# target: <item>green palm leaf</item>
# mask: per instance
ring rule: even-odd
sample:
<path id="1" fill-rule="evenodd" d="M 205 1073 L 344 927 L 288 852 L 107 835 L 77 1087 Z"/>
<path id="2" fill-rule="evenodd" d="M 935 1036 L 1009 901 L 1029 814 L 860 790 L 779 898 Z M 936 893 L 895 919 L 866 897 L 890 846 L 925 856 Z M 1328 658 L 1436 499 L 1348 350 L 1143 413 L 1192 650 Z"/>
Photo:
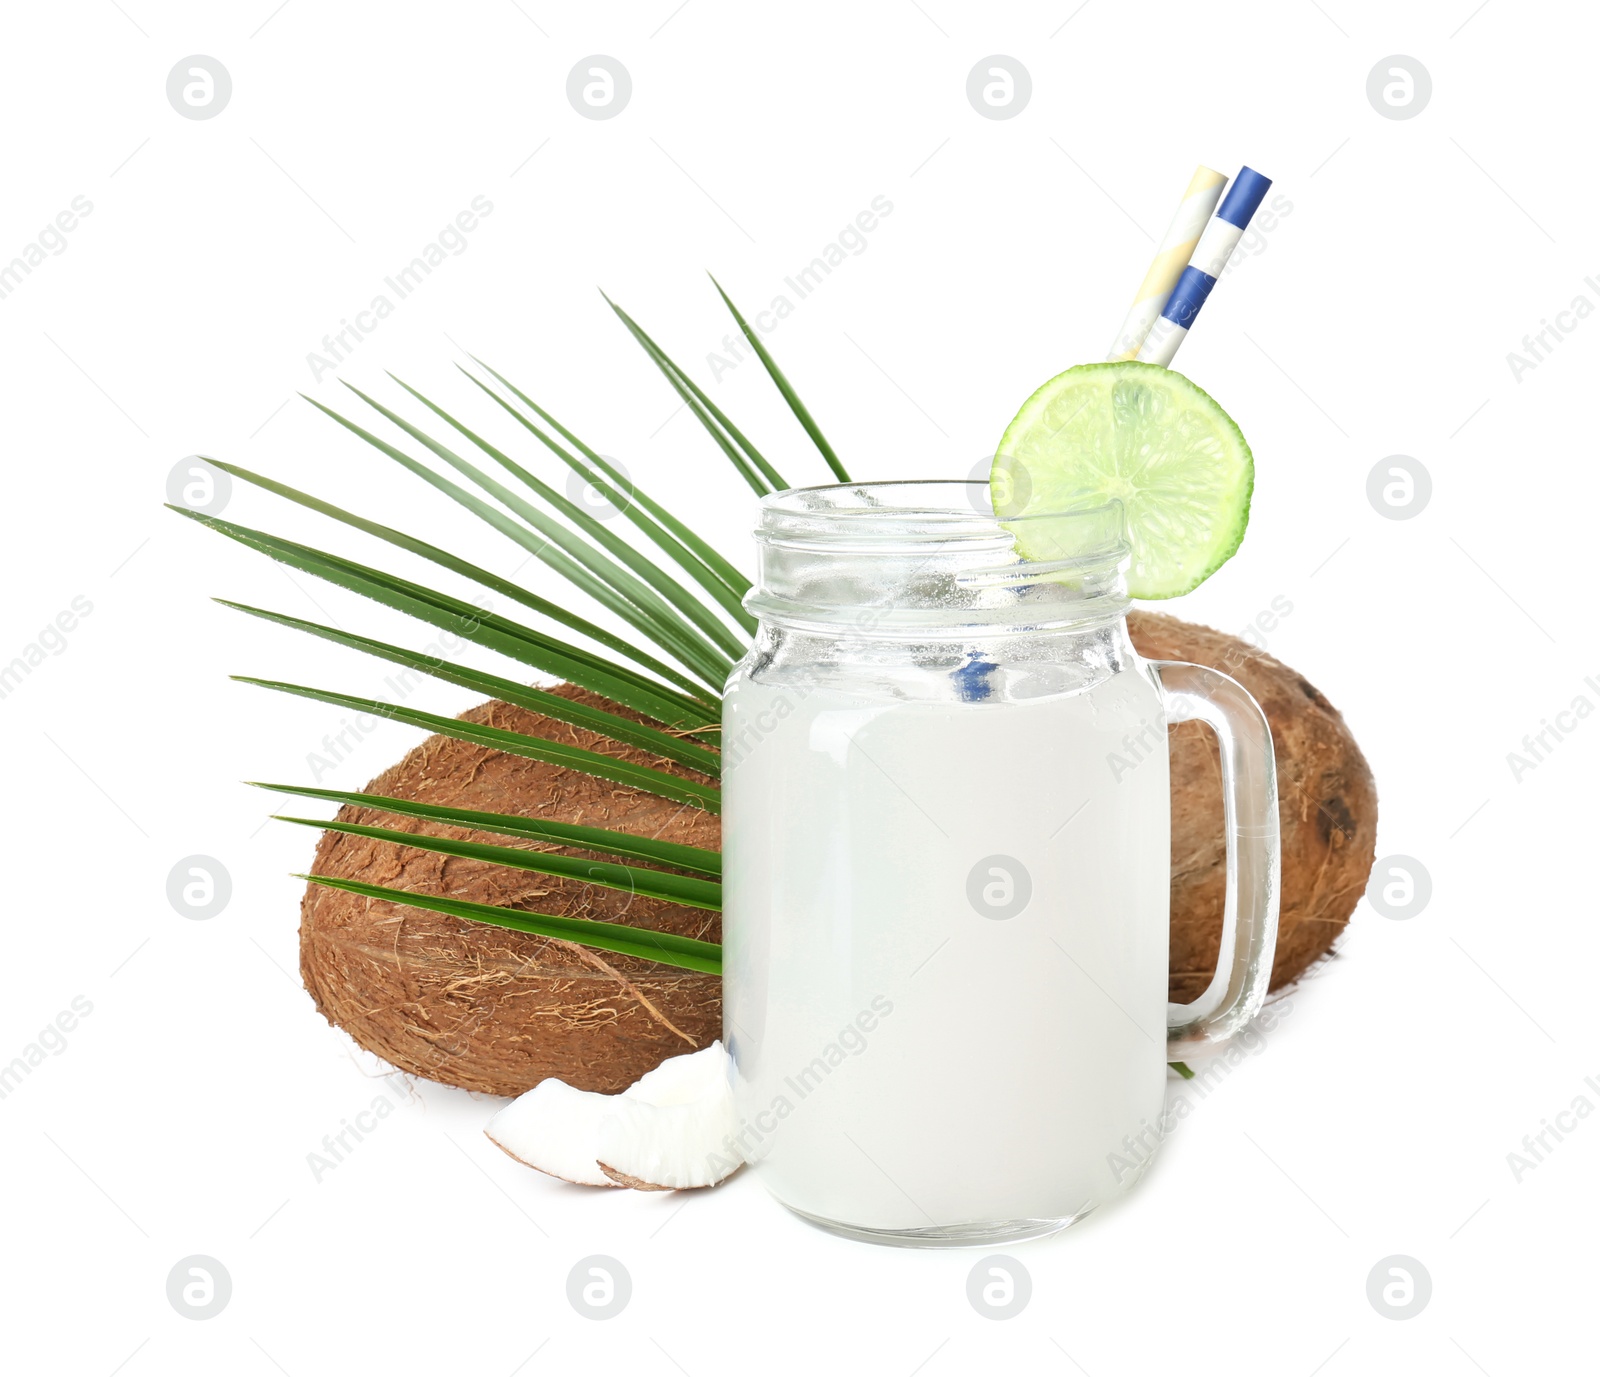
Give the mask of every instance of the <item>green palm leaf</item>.
<path id="1" fill-rule="evenodd" d="M 247 676 L 229 676 L 241 682 L 390 719 L 448 737 L 567 768 L 713 812 L 720 812 L 720 789 L 686 780 L 650 767 L 633 765 L 599 753 L 538 737 L 345 694 Z"/>
<path id="2" fill-rule="evenodd" d="M 571 454 L 533 423 L 514 406 L 465 369 L 460 369 L 463 375 L 501 407 L 587 483 L 595 488 L 683 569 L 748 633 L 754 633 L 755 619 L 744 611 L 740 597 L 749 588 L 746 580 L 741 588 L 730 582 L 712 566 L 644 511 L 645 499 L 641 493 L 611 465 L 609 474 Z"/>
<path id="3" fill-rule="evenodd" d="M 695 696 L 705 694 L 703 686 L 638 648 L 635 644 L 602 628 L 555 603 L 534 594 L 515 583 L 436 546 L 350 512 L 311 495 L 241 467 L 202 455 L 208 463 L 234 476 L 428 560 L 530 608 L 620 654 Z"/>
<path id="4" fill-rule="evenodd" d="M 594 732 L 672 760 L 715 778 L 720 772 L 720 755 L 690 740 L 634 722 L 610 712 L 455 663 L 284 614 L 280 614 L 219 598 L 218 603 L 270 622 L 301 631 L 420 672 L 449 683 L 485 693 L 491 697 Z"/>
<path id="5" fill-rule="evenodd" d="M 718 282 L 712 277 L 713 284 L 794 415 L 811 438 L 835 476 L 842 482 L 851 482 L 850 477 L 808 410 L 798 396 L 757 334 L 750 326 Z"/>
<path id="6" fill-rule="evenodd" d="M 395 376 L 394 381 L 478 447 L 638 577 L 729 656 L 736 658 L 744 652 L 744 643 L 698 599 L 651 560 L 571 500 L 551 487 L 406 383 Z"/>
<path id="7" fill-rule="evenodd" d="M 722 971 L 721 948 L 715 943 L 611 923 L 561 917 L 443 897 L 419 894 L 356 881 L 312 874 L 295 876 L 316 884 L 380 900 L 650 960 L 677 967 L 720 975 Z"/>
<path id="8" fill-rule="evenodd" d="M 719 655 L 708 645 L 696 645 L 696 637 L 680 635 L 670 619 L 663 621 L 618 588 L 615 582 L 594 570 L 599 560 L 588 554 L 583 542 L 562 528 L 559 523 L 523 503 L 525 509 L 536 514 L 532 523 L 515 519 L 325 405 L 308 398 L 321 411 L 498 530 L 653 641 L 706 683 L 718 687 L 728 671 L 718 664 Z"/>
<path id="9" fill-rule="evenodd" d="M 720 688 L 756 623 L 740 602 L 752 585 L 733 564 L 503 375 L 472 358 L 505 395 L 462 368 L 463 374 L 568 468 L 605 495 L 662 554 L 659 562 L 409 384 L 394 381 L 520 486 L 515 489 L 356 387 L 355 395 L 472 485 L 470 489 L 310 397 L 319 410 L 541 561 L 638 635 L 619 634 L 447 550 L 235 465 L 212 461 L 221 470 L 444 568 L 538 613 L 601 649 L 599 653 L 427 586 L 322 550 L 181 507 L 172 509 L 277 561 L 590 691 L 652 720 L 646 724 L 435 655 L 237 602 L 225 605 L 607 737 L 714 780 L 721 757 L 691 734 L 716 729 Z M 564 852 L 476 842 L 365 824 L 291 817 L 283 820 L 533 872 L 587 881 L 661 900 L 710 909 L 720 908 L 722 858 L 714 851 L 572 823 L 313 787 L 261 785 L 279 792 L 563 848 Z M 721 811 L 716 785 L 549 739 L 360 697 L 241 675 L 240 681 L 392 720 L 444 736 L 569 769 L 713 813 Z M 713 943 L 617 924 L 543 914 L 320 876 L 306 880 L 348 892 L 696 970 L 721 973 L 721 949 Z M 758 495 L 790 486 L 745 434 L 627 312 L 606 298 L 613 311 L 746 482 Z M 717 290 L 792 412 L 838 479 L 849 481 L 841 462 L 759 338 L 718 283 Z M 664 660 L 639 647 L 638 638 L 662 650 Z M 591 852 L 616 861 L 564 854 L 570 850 Z"/>
<path id="10" fill-rule="evenodd" d="M 471 810 L 359 792 L 249 781 L 252 786 L 280 794 L 321 800 L 494 833 L 556 843 L 563 846 L 639 860 L 718 877 L 723 873 L 720 852 L 612 830 L 509 814 Z"/>
<path id="11" fill-rule="evenodd" d="M 652 577 L 642 578 L 546 513 L 524 500 L 520 495 L 351 384 L 343 384 L 382 415 L 496 499 L 530 527 L 555 544 L 635 606 L 662 635 L 692 652 L 702 665 L 711 665 L 713 683 L 720 686 L 732 659 L 722 660 L 710 637 L 692 627 L 688 618 L 672 607 L 652 583 L 668 581 L 656 567 L 643 560 Z M 721 655 L 737 655 L 742 649 L 736 641 Z M 419 465 L 413 471 L 432 473 Z M 512 463 L 502 455 L 497 458 L 507 464 Z M 702 605 L 698 610 L 703 615 L 709 615 Z"/>
<path id="12" fill-rule="evenodd" d="M 715 724 L 716 711 L 708 701 L 690 697 L 649 680 L 642 675 L 469 603 L 365 566 L 215 517 L 173 506 L 181 514 L 277 560 L 489 648 L 609 698 L 675 728 L 697 728 Z"/>
<path id="13" fill-rule="evenodd" d="M 702 390 L 668 357 L 645 331 L 619 306 L 606 297 L 607 303 L 652 360 L 691 411 L 758 495 L 789 487 L 787 483 L 738 431 Z"/>
<path id="14" fill-rule="evenodd" d="M 613 481 L 627 486 L 634 504 L 643 508 L 689 548 L 740 597 L 751 589 L 751 582 L 720 554 L 639 487 L 628 480 L 602 455 L 593 449 L 496 370 L 475 356 L 468 356 L 565 439 L 598 469 Z"/>
<path id="15" fill-rule="evenodd" d="M 510 846 L 468 842 L 438 836 L 344 822 L 274 815 L 277 820 L 403 845 L 448 856 L 485 862 L 516 869 L 589 882 L 645 897 L 718 912 L 722 906 L 722 888 L 719 883 L 637 867 L 597 861 Z"/>

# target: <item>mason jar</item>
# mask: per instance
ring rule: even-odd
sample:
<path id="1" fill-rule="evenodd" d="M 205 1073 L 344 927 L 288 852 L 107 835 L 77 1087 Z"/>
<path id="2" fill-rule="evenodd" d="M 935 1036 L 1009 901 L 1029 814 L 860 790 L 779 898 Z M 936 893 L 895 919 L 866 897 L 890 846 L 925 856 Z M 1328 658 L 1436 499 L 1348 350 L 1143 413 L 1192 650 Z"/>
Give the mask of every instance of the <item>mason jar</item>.
<path id="1" fill-rule="evenodd" d="M 903 482 L 802 488 L 765 497 L 756 534 L 760 575 L 746 602 L 760 628 L 727 685 L 723 723 L 725 1040 L 734 1061 L 739 1144 L 768 1189 L 790 1210 L 839 1233 L 885 1243 L 945 1246 L 1011 1241 L 1056 1231 L 1133 1186 L 1162 1137 L 1166 1063 L 1222 1043 L 1260 1008 L 1277 933 L 1277 794 L 1270 733 L 1259 707 L 1235 681 L 1207 667 L 1141 659 L 1128 637 L 1124 572 L 1129 553 L 1119 504 L 1024 519 L 1058 557 L 1025 562 L 977 483 Z M 1226 809 L 1228 884 L 1221 963 L 1207 991 L 1191 1005 L 1168 1006 L 1170 807 L 1166 726 L 1180 716 L 1206 721 L 1218 736 Z"/>

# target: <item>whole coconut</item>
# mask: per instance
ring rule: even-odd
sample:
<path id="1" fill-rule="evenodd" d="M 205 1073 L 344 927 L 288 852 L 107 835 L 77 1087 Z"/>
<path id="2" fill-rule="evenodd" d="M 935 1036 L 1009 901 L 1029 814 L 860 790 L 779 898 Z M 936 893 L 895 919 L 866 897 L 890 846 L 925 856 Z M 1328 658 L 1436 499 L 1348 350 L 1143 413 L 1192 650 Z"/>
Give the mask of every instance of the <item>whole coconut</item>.
<path id="1" fill-rule="evenodd" d="M 721 1034 L 720 977 L 481 924 L 309 884 L 302 902 L 301 971 L 320 1012 L 366 1048 L 404 1071 L 468 1089 L 514 1096 L 552 1075 L 585 1090 L 619 1092 L 667 1057 L 706 1046 Z M 705 812 L 571 770 L 433 735 L 366 787 L 366 792 L 447 806 L 580 823 L 716 850 L 721 836 L 718 818 Z M 312 873 L 565 916 L 614 921 L 720 942 L 720 915 L 575 880 L 519 871 L 347 834 L 323 833 Z M 547 737 L 701 781 L 693 771 L 562 722 L 493 700 L 461 714 L 464 720 Z M 578 856 L 596 854 L 345 806 L 340 820 Z M 558 695 L 644 720 L 589 692 L 561 685 Z"/>
<path id="2" fill-rule="evenodd" d="M 720 978 L 310 885 L 302 902 L 301 967 L 307 989 L 328 1021 L 401 1070 L 468 1089 L 516 1096 L 551 1075 L 585 1090 L 620 1091 L 668 1056 L 707 1045 L 721 1033 Z M 1376 794 L 1370 771 L 1335 708 L 1296 673 L 1239 639 L 1155 613 L 1134 612 L 1128 620 L 1136 648 L 1148 658 L 1187 660 L 1221 669 L 1244 683 L 1267 713 L 1277 754 L 1283 853 L 1282 913 L 1272 986 L 1280 989 L 1330 950 L 1363 891 L 1376 844 Z M 719 819 L 696 809 L 565 769 L 434 735 L 369 784 L 366 792 L 450 806 L 594 825 L 711 849 L 719 848 Z M 313 865 L 314 873 L 554 914 L 624 922 L 714 941 L 721 940 L 719 916 L 598 886 L 433 854 L 377 840 L 324 832 Z M 1187 722 L 1172 730 L 1172 926 L 1169 998 L 1186 1003 L 1205 989 L 1217 962 L 1226 876 L 1218 751 L 1204 726 Z M 692 778 L 692 771 L 584 730 L 498 701 L 462 714 L 468 720 L 555 739 Z M 347 807 L 341 820 L 584 856 L 592 853 Z M 577 701 L 619 709 L 594 695 L 565 685 L 553 691 Z"/>
<path id="3" fill-rule="evenodd" d="M 1240 682 L 1261 705 L 1270 726 L 1277 764 L 1282 867 L 1279 930 L 1271 984 L 1274 991 L 1292 982 L 1333 947 L 1363 893 L 1375 854 L 1378 798 L 1372 773 L 1340 714 L 1319 691 L 1296 672 L 1241 639 L 1162 614 L 1134 610 L 1127 619 L 1134 645 L 1145 658 L 1188 661 L 1220 670 Z M 1226 881 L 1226 859 L 1219 755 L 1213 734 L 1201 723 L 1185 722 L 1168 731 L 1173 803 L 1169 1000 L 1184 1003 L 1199 997 L 1209 982 L 1218 962 Z"/>

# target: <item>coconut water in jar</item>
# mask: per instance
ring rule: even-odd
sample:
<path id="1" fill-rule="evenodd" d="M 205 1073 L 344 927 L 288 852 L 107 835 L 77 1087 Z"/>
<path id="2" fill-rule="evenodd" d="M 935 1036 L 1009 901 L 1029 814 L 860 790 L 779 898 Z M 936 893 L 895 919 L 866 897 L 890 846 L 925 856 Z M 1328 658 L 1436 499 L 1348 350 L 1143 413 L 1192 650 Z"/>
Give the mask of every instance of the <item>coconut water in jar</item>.
<path id="1" fill-rule="evenodd" d="M 1224 968 L 1198 1007 L 1170 1011 L 1166 1001 L 1170 804 L 1165 723 L 1177 708 L 1224 724 L 1224 763 L 1241 817 L 1276 828 L 1265 723 L 1242 689 L 1213 671 L 1143 662 L 1128 640 L 1120 572 L 1126 553 L 1116 505 L 1059 518 L 1061 560 L 1024 565 L 973 484 L 915 483 L 836 486 L 774 495 L 763 502 L 760 580 L 748 603 L 762 621 L 755 644 L 730 680 L 724 707 L 725 1039 L 734 1060 L 740 1148 L 780 1202 L 827 1228 L 877 1241 L 939 1246 L 1023 1238 L 1056 1230 L 1133 1185 L 1156 1143 L 1172 1031 L 1184 1047 L 1226 1035 L 1258 1007 L 1270 958 L 1277 838 L 1235 849 L 1248 911 L 1225 936 Z"/>

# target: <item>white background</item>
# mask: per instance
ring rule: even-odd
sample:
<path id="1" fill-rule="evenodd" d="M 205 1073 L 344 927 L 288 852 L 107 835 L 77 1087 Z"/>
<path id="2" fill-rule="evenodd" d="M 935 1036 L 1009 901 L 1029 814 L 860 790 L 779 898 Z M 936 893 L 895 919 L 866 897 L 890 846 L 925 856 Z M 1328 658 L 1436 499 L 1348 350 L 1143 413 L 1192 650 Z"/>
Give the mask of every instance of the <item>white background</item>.
<path id="1" fill-rule="evenodd" d="M 81 195 L 94 209 L 0 304 L 9 508 L 0 662 L 19 654 L 78 596 L 93 610 L 4 700 L 8 862 L 0 1062 L 81 997 L 93 1011 L 0 1105 L 5 1230 L 0 1337 L 8 1368 L 62 1373 L 659 1372 L 1393 1373 L 1572 1371 L 1592 1351 L 1595 1118 L 1516 1180 L 1506 1156 L 1600 1078 L 1594 1021 L 1593 716 L 1518 782 L 1506 755 L 1579 694 L 1600 705 L 1592 594 L 1596 455 L 1590 386 L 1600 327 L 1591 315 L 1519 381 L 1506 355 L 1581 294 L 1600 306 L 1592 92 L 1600 22 L 1576 5 L 1174 4 L 730 3 L 231 4 L 90 1 L 8 9 L 0 79 L 6 149 L 0 263 Z M 703 268 L 754 311 L 881 194 L 893 213 L 767 340 L 858 477 L 964 476 L 1042 379 L 1104 352 L 1193 165 L 1264 170 L 1293 208 L 1220 285 L 1178 363 L 1241 421 L 1258 457 L 1254 521 L 1238 558 L 1174 611 L 1234 631 L 1282 595 L 1294 605 L 1268 643 L 1344 710 L 1380 781 L 1379 854 L 1414 857 L 1432 877 L 1432 902 L 1406 922 L 1360 905 L 1338 958 L 1298 991 L 1263 1049 L 1196 1108 L 1130 1200 L 1053 1240 L 1010 1250 L 1032 1275 L 1032 1303 L 1012 1321 L 984 1319 L 965 1300 L 973 1254 L 884 1251 L 827 1237 L 789 1218 L 751 1178 L 690 1198 L 570 1189 L 515 1165 L 480 1135 L 497 1102 L 430 1084 L 318 1183 L 306 1157 L 379 1092 L 378 1072 L 316 1015 L 296 976 L 297 881 L 313 843 L 240 779 L 297 779 L 341 712 L 227 682 L 231 671 L 379 692 L 377 665 L 215 607 L 217 594 L 404 640 L 416 630 L 161 511 L 173 464 L 198 451 L 254 467 L 513 571 L 522 560 L 292 395 L 360 406 L 338 382 L 388 389 L 385 368 L 484 417 L 453 365 L 458 344 L 492 361 L 741 559 L 753 501 L 603 306 L 599 285 L 638 315 L 797 482 L 827 476 L 752 361 L 713 382 L 705 360 L 729 329 Z M 478 194 L 493 213 L 336 371 L 315 379 L 306 358 Z M 566 1273 L 591 1253 L 620 1259 L 634 1279 L 629 1308 L 601 1324 L 568 1305 Z M 626 64 L 634 95 L 614 120 L 580 119 L 564 95 L 568 70 L 592 53 Z M 180 917 L 164 895 L 169 869 L 197 852 L 227 866 L 234 898 L 209 922 Z M 164 94 L 168 71 L 191 53 L 225 64 L 234 94 L 215 119 L 180 119 Z M 1033 97 L 1014 119 L 981 119 L 965 97 L 967 72 L 992 53 L 1026 65 Z M 1415 119 L 1383 119 L 1366 99 L 1368 71 L 1392 53 L 1426 65 L 1434 94 Z M 166 1300 L 167 1272 L 191 1253 L 224 1263 L 234 1295 L 213 1320 L 184 1318 Z M 1434 1295 L 1416 1319 L 1386 1319 L 1366 1299 L 1368 1271 L 1391 1253 L 1422 1262 Z M 1428 468 L 1433 498 L 1412 520 L 1387 520 L 1366 498 L 1368 471 L 1394 453 Z M 226 515 L 366 557 L 374 546 L 241 486 Z M 419 736 L 385 725 L 323 781 L 357 789 Z M 414 702 L 456 712 L 471 696 L 431 685 Z"/>

